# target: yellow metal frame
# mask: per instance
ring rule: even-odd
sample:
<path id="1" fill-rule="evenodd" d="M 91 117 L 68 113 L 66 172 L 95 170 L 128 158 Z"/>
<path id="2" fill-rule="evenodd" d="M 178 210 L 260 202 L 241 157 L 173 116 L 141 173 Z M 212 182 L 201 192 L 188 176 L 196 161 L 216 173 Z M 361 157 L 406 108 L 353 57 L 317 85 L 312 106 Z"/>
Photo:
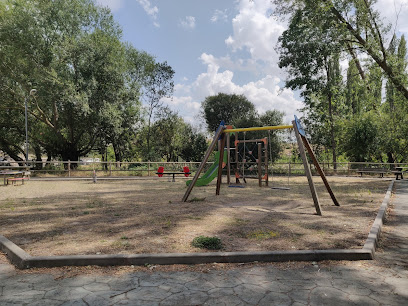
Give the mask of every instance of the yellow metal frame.
<path id="1" fill-rule="evenodd" d="M 280 126 L 272 126 L 258 127 L 242 128 L 230 129 L 226 129 L 222 132 L 226 133 L 243 132 L 252 131 L 269 130 L 273 130 L 288 129 L 293 128 L 293 125 L 282 125 Z"/>

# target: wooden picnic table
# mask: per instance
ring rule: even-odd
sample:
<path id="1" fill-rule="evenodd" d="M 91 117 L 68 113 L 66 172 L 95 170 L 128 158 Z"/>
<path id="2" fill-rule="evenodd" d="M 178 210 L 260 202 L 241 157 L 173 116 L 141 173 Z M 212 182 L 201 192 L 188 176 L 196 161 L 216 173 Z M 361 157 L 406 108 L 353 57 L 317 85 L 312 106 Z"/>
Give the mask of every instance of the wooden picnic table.
<path id="1" fill-rule="evenodd" d="M 408 167 L 395 167 L 396 180 L 397 179 L 398 181 L 398 178 L 400 175 L 402 180 L 403 178 L 403 172 L 407 172 L 408 171 Z"/>
<path id="2" fill-rule="evenodd" d="M 364 173 L 375 174 L 379 174 L 382 179 L 384 176 L 388 171 L 387 169 L 383 168 L 363 168 L 356 171 L 356 172 L 360 174 L 362 178 L 363 174 Z"/>
<path id="3" fill-rule="evenodd" d="M 4 185 L 8 185 L 9 181 L 9 180 L 14 182 L 18 180 L 21 180 L 24 185 L 24 179 L 28 179 L 25 171 L 0 171 L 0 175 L 4 176 L 3 177 Z"/>

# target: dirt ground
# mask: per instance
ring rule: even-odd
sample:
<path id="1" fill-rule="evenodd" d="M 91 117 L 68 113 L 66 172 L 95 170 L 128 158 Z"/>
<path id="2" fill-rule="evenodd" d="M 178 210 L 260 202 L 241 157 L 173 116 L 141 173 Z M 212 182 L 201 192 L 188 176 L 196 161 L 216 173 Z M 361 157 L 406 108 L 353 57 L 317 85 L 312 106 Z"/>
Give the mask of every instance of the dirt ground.
<path id="1" fill-rule="evenodd" d="M 251 181 L 243 188 L 229 188 L 227 184 L 222 185 L 220 196 L 215 196 L 215 182 L 205 187 L 194 187 L 189 202 L 183 203 L 181 199 L 186 189 L 184 180 L 179 179 L 174 183 L 163 179 L 100 181 L 94 184 L 90 181 L 30 181 L 22 186 L 0 186 L 0 234 L 16 243 L 31 255 L 111 254 L 157 253 L 172 252 L 204 252 L 190 245 L 193 238 L 201 235 L 219 237 L 223 244 L 222 251 L 321 249 L 344 248 L 359 248 L 363 245 L 390 181 L 384 179 L 328 177 L 332 188 L 341 206 L 334 206 L 318 176 L 314 178 L 322 206 L 323 216 L 316 216 L 306 177 L 291 177 L 289 190 L 281 190 L 265 187 L 259 188 L 256 181 Z M 287 179 L 275 179 L 270 185 L 287 187 Z"/>

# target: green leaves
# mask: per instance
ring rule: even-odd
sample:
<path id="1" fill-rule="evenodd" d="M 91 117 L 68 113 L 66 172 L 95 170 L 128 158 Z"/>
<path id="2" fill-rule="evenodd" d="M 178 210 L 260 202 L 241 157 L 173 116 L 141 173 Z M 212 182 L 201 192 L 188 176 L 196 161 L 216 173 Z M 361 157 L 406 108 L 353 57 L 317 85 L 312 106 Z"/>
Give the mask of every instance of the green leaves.
<path id="1" fill-rule="evenodd" d="M 37 89 L 37 97 L 29 101 L 29 139 L 37 144 L 37 152 L 42 149 L 50 156 L 73 160 L 88 153 L 93 147 L 100 147 L 103 152 L 105 145 L 113 144 L 117 158 L 128 157 L 130 144 L 141 120 L 141 102 L 142 90 L 156 101 L 165 96 L 171 95 L 173 88 L 172 78 L 175 72 L 165 63 L 156 63 L 153 57 L 145 52 L 141 52 L 121 41 L 121 30 L 109 10 L 95 5 L 94 0 L 58 0 L 54 1 L 38 0 L 6 0 L 0 2 L 0 89 L 2 93 L 0 100 L 0 128 L 9 129 L 16 125 L 4 116 L 12 110 L 21 122 L 24 117 L 24 101 L 32 87 Z M 15 134 L 0 133 L 0 148 L 11 154 L 17 155 L 6 143 L 16 143 L 20 148 L 24 138 L 24 130 L 16 130 Z"/>
<path id="2" fill-rule="evenodd" d="M 202 108 L 204 113 L 204 117 L 207 123 L 208 131 L 213 132 L 217 129 L 219 125 L 222 120 L 227 124 L 235 124 L 236 121 L 240 119 L 253 117 L 256 113 L 254 104 L 248 100 L 245 96 L 241 95 L 220 93 L 214 96 L 210 96 L 206 97 L 202 104 Z"/>

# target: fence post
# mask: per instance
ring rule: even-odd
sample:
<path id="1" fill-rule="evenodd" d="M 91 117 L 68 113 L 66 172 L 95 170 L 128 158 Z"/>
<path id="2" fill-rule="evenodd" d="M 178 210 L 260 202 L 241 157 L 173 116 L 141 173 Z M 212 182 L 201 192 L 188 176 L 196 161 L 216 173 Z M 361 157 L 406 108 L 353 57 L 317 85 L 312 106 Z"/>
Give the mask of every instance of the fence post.
<path id="1" fill-rule="evenodd" d="M 150 177 L 151 174 L 150 171 L 151 164 L 149 160 L 148 163 L 148 176 Z"/>
<path id="2" fill-rule="evenodd" d="M 109 162 L 109 176 L 112 176 L 112 162 Z"/>
<path id="3" fill-rule="evenodd" d="M 291 176 L 291 162 L 289 162 L 289 176 Z"/>
<path id="4" fill-rule="evenodd" d="M 71 177 L 71 163 L 69 159 L 68 162 L 68 176 Z"/>
<path id="5" fill-rule="evenodd" d="M 350 176 L 350 162 L 348 162 L 347 165 L 347 176 Z"/>

